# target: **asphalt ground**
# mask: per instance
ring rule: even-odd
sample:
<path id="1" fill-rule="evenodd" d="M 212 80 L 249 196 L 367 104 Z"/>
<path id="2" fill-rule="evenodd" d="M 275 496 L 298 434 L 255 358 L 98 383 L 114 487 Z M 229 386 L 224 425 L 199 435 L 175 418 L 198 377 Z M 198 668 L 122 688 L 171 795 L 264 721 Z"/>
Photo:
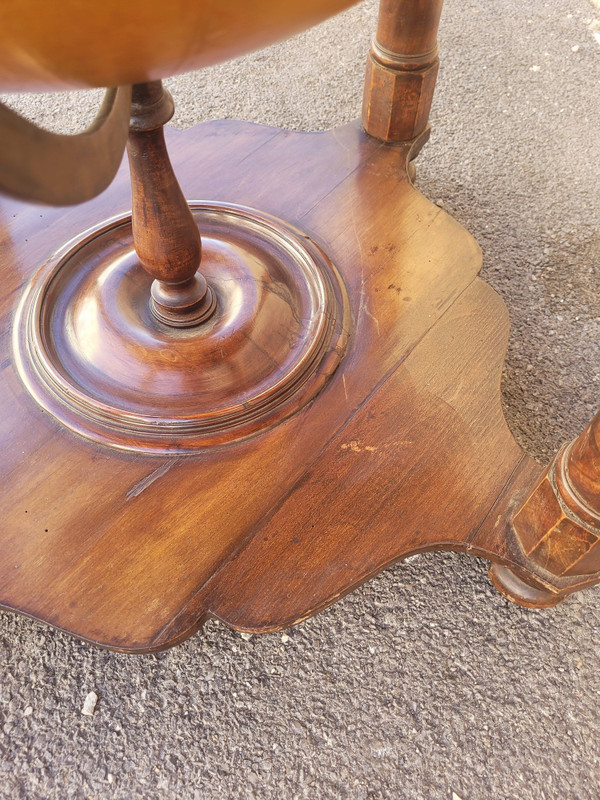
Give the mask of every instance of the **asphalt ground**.
<path id="1" fill-rule="evenodd" d="M 510 604 L 490 586 L 485 563 L 458 555 L 430 554 L 388 570 L 328 610 L 284 634 L 244 637 L 213 621 L 181 646 L 161 654 L 136 657 L 105 652 L 11 613 L 0 614 L 0 798 L 39 799 L 197 800 L 207 798 L 331 799 L 484 800 L 597 800 L 600 795 L 600 636 L 600 588 L 582 592 L 551 611 L 529 611 Z M 433 137 L 418 159 L 418 187 L 470 230 L 484 248 L 483 277 L 502 295 L 510 311 L 512 334 L 503 382 L 504 411 L 518 441 L 543 464 L 563 441 L 576 435 L 597 409 L 600 380 L 600 191 L 600 0 L 447 0 L 440 33 L 441 68 L 432 116 Z M 229 64 L 167 81 L 179 107 L 173 124 L 183 128 L 209 118 L 231 117 L 302 130 L 326 129 L 358 117 L 365 55 L 375 24 L 375 5 L 371 0 L 288 42 Z M 79 130 L 98 104 L 97 92 L 66 96 L 13 96 L 9 102 L 42 125 L 69 131 Z M 90 690 L 99 696 L 93 717 L 80 713 Z"/>

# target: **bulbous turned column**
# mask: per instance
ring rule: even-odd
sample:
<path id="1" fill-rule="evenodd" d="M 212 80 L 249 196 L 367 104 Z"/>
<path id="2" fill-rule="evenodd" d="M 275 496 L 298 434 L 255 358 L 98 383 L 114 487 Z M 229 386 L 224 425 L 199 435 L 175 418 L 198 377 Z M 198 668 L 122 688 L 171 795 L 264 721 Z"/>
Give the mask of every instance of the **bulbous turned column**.
<path id="1" fill-rule="evenodd" d="M 163 125 L 173 116 L 174 108 L 171 96 L 163 87 L 161 81 L 156 81 L 133 86 L 130 131 L 127 147 L 131 174 L 132 194 L 132 223 L 135 248 L 143 267 L 154 279 L 151 290 L 151 308 L 154 315 L 162 322 L 175 327 L 189 327 L 205 321 L 217 307 L 215 297 L 202 274 L 198 272 L 202 250 L 198 229 L 173 171 L 165 144 Z"/>
<path id="2" fill-rule="evenodd" d="M 386 142 L 409 142 L 426 131 L 439 64 L 437 42 L 437 34 L 442 7 L 442 0 L 380 0 L 377 32 L 368 55 L 363 102 L 363 124 L 367 133 Z"/>
<path id="3" fill-rule="evenodd" d="M 561 449 L 512 521 L 512 527 L 526 560 L 527 571 L 540 579 L 540 583 L 533 581 L 504 567 L 492 567 L 491 576 L 498 588 L 514 600 L 525 605 L 551 605 L 563 599 L 570 591 L 597 582 L 600 578 L 600 411 L 578 438 Z M 532 602 L 527 584 L 539 595 L 538 602 Z"/>

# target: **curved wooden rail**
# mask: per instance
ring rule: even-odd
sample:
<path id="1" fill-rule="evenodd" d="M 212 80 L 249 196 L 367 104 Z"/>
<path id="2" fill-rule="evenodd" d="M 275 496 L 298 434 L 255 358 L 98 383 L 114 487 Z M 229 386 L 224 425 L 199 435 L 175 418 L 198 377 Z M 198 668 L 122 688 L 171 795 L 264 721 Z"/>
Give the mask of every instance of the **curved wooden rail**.
<path id="1" fill-rule="evenodd" d="M 51 205 L 75 205 L 95 197 L 111 183 L 121 162 L 128 135 L 131 98 L 131 86 L 107 90 L 101 109 L 91 126 L 81 134 L 69 136 L 43 130 L 0 103 L 0 191 L 19 199 Z"/>

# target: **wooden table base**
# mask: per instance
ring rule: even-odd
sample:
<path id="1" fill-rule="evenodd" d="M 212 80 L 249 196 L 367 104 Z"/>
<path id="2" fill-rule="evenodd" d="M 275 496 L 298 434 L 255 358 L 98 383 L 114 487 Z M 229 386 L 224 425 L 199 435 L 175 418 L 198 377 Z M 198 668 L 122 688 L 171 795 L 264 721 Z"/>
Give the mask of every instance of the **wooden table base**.
<path id="1" fill-rule="evenodd" d="M 504 421 L 500 401 L 500 379 L 509 329 L 506 309 L 496 293 L 477 277 L 482 262 L 478 245 L 450 216 L 422 196 L 407 179 L 407 159 L 420 142 L 386 146 L 352 125 L 323 134 L 294 133 L 225 120 L 168 135 L 171 157 L 189 201 L 240 204 L 294 225 L 330 258 L 348 294 L 347 342 L 322 389 L 274 422 L 221 442 L 209 440 L 192 454 L 111 447 L 110 435 L 87 438 L 71 430 L 32 397 L 15 368 L 15 353 L 23 360 L 21 319 L 12 320 L 33 278 L 65 243 L 106 219 L 129 210 L 130 194 L 125 170 L 101 197 L 75 209 L 42 209 L 3 199 L 1 206 L 3 277 L 0 406 L 3 527 L 0 532 L 0 604 L 104 646 L 133 653 L 165 648 L 189 636 L 211 615 L 243 631 L 272 631 L 292 625 L 323 608 L 382 569 L 414 552 L 447 548 L 485 556 L 499 565 L 493 579 L 509 596 L 527 605 L 550 605 L 596 577 L 553 577 L 528 557 L 510 522 L 543 473 L 516 445 Z"/>

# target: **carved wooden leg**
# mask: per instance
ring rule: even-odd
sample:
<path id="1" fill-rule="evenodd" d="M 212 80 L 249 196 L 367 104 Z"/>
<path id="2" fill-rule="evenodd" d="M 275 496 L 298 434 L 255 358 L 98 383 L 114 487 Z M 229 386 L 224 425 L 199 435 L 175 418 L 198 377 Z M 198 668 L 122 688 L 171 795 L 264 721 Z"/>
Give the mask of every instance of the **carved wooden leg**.
<path id="1" fill-rule="evenodd" d="M 380 0 L 379 18 L 377 32 L 368 56 L 363 103 L 363 125 L 370 135 L 387 142 L 409 142 L 425 134 L 420 144 L 426 142 L 428 118 L 439 64 L 436 38 L 443 0 Z"/>
<path id="2" fill-rule="evenodd" d="M 524 566 L 527 572 L 514 571 L 504 567 L 492 566 L 491 577 L 497 587 L 514 601 L 524 605 L 536 607 L 554 605 L 570 593 L 600 581 L 600 411 L 579 437 L 562 448 L 528 498 L 512 520 L 512 529 L 525 558 Z"/>

